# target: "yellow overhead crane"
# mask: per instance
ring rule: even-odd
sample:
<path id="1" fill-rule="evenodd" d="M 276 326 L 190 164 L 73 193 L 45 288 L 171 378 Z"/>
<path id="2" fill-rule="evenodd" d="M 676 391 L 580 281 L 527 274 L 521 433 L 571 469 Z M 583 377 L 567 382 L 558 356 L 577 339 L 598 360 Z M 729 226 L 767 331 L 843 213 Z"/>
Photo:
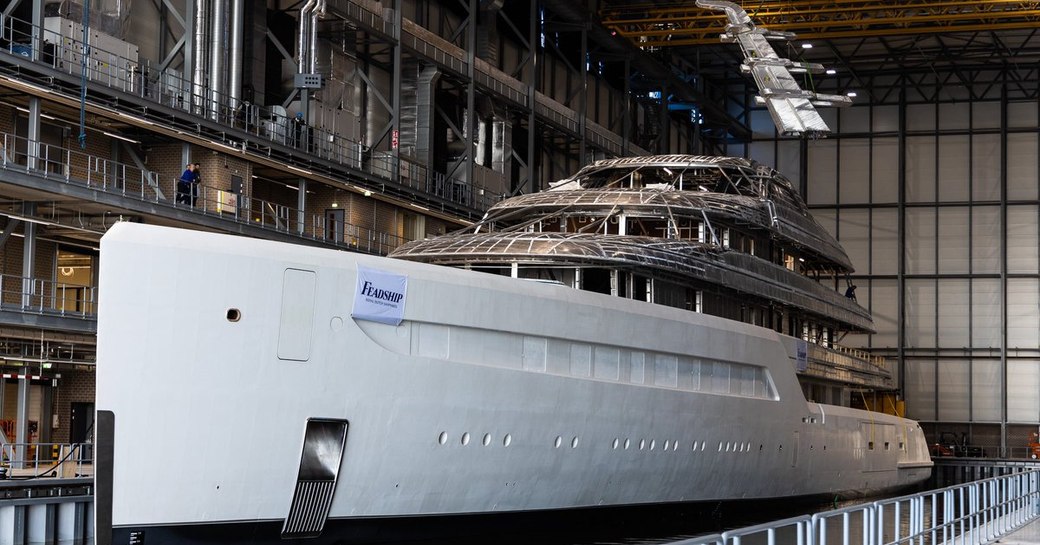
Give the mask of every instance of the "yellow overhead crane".
<path id="1" fill-rule="evenodd" d="M 801 40 L 855 37 L 907 35 L 927 33 L 972 32 L 1030 28 L 1040 28 L 1040 1 L 1000 0 L 971 1 L 959 0 L 808 0 L 778 1 L 738 2 L 758 26 L 779 32 L 795 32 Z M 603 24 L 642 47 L 669 47 L 718 43 L 719 36 L 726 24 L 724 14 L 699 8 L 691 1 L 667 6 L 651 3 L 616 5 L 603 8 L 599 14 Z"/>

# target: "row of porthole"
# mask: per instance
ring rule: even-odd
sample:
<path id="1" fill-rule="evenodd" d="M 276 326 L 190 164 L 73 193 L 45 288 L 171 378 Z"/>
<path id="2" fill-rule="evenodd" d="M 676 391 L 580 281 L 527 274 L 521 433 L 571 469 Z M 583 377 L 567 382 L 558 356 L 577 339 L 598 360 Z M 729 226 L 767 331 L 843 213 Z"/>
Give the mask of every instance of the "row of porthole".
<path id="1" fill-rule="evenodd" d="M 627 450 L 636 446 L 640 450 L 657 450 L 658 442 L 654 439 L 648 440 L 640 439 L 637 445 L 633 445 L 632 439 L 626 438 L 622 441 L 619 437 L 614 437 L 611 448 Z M 752 443 L 719 442 L 718 452 L 750 452 Z M 665 440 L 662 445 L 662 451 L 677 451 L 679 447 L 679 440 Z M 460 436 L 459 443 L 464 446 L 470 445 L 472 438 L 470 432 L 465 432 Z M 694 441 L 691 451 L 706 451 L 706 441 Z M 491 433 L 484 433 L 479 444 L 489 447 L 493 440 Z M 442 431 L 438 436 L 437 442 L 441 445 L 448 444 L 449 437 L 447 431 Z M 504 434 L 501 443 L 503 447 L 509 447 L 512 442 L 511 434 Z M 556 436 L 553 442 L 554 448 L 561 448 L 564 444 L 564 436 Z M 578 436 L 573 436 L 569 443 L 572 449 L 577 448 L 581 442 Z M 761 444 L 759 450 L 763 450 Z"/>
<path id="2" fill-rule="evenodd" d="M 465 432 L 460 437 L 459 441 L 461 445 L 466 446 L 470 444 L 472 437 L 469 432 Z M 485 433 L 482 437 L 480 443 L 483 446 L 490 446 L 493 440 L 491 433 Z M 441 446 L 447 444 L 449 437 L 447 432 L 443 431 L 438 435 L 438 442 Z M 509 447 L 512 442 L 511 434 L 506 433 L 502 438 L 501 445 L 504 447 Z"/>

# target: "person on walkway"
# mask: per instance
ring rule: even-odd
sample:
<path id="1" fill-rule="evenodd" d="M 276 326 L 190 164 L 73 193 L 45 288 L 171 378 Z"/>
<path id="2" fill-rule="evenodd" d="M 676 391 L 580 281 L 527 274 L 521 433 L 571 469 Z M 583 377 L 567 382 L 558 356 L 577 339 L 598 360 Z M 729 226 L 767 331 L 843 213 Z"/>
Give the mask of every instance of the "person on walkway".
<path id="1" fill-rule="evenodd" d="M 193 177 L 193 181 L 191 189 L 191 205 L 194 207 L 196 204 L 199 193 L 199 186 L 201 182 L 201 165 L 198 163 L 194 163 Z"/>
<path id="2" fill-rule="evenodd" d="M 194 166 L 192 163 L 188 163 L 185 170 L 177 181 L 176 194 L 176 203 L 187 204 L 191 202 L 190 198 L 192 185 L 194 184 L 196 177 L 194 170 Z"/>

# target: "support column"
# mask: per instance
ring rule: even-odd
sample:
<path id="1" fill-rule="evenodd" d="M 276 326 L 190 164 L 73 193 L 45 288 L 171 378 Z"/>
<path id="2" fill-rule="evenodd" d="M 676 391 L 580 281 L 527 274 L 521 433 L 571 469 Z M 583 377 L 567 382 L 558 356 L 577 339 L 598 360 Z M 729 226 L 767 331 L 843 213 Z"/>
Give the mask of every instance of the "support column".
<path id="1" fill-rule="evenodd" d="M 391 181 L 400 182 L 400 149 L 402 66 L 402 54 L 401 37 L 403 21 L 402 7 L 402 0 L 394 0 L 393 5 L 394 12 L 393 16 L 394 20 L 392 27 L 394 41 L 392 52 L 391 113 L 391 155 L 392 159 L 391 172 Z M 472 52 L 473 43 L 469 45 Z"/>
<path id="2" fill-rule="evenodd" d="M 27 165 L 30 170 L 35 170 L 40 167 L 39 162 L 41 135 L 41 101 L 38 97 L 30 96 L 28 105 L 27 150 Z"/>
<path id="3" fill-rule="evenodd" d="M 33 1 L 32 6 L 31 53 L 31 57 L 33 61 L 40 61 L 44 43 L 43 36 L 44 15 L 43 8 L 44 1 Z"/>
<path id="4" fill-rule="evenodd" d="M 580 34 L 581 49 L 579 63 L 579 76 L 581 80 L 579 83 L 580 88 L 578 118 L 579 124 L 579 168 L 582 168 L 588 164 L 586 127 L 587 125 L 587 111 L 588 91 L 587 87 L 588 75 L 588 23 L 583 23 Z"/>
<path id="5" fill-rule="evenodd" d="M 306 179 L 300 178 L 298 184 L 298 194 L 297 229 L 298 234 L 303 235 L 305 231 L 305 213 L 307 202 L 306 194 L 308 182 Z"/>
<path id="6" fill-rule="evenodd" d="M 29 389 L 30 382 L 29 375 L 30 371 L 27 367 L 23 367 L 20 372 L 20 377 L 18 381 L 18 390 L 16 424 L 16 440 L 15 457 L 18 463 L 13 463 L 11 467 L 20 469 L 25 467 L 26 456 L 28 451 L 27 447 L 28 439 Z"/>
<path id="7" fill-rule="evenodd" d="M 23 228 L 24 235 L 23 242 L 22 271 L 23 282 L 21 304 L 23 308 L 30 308 L 33 304 L 32 297 L 34 289 L 35 263 L 35 257 L 37 242 L 37 223 L 25 220 Z M 36 203 L 26 201 L 22 206 L 21 212 L 25 218 L 34 217 L 36 210 Z"/>
<path id="8" fill-rule="evenodd" d="M 539 69 L 538 64 L 540 41 L 540 21 L 538 8 L 539 4 L 538 0 L 531 0 L 529 6 L 529 35 L 528 40 L 530 51 L 530 57 L 528 61 L 529 70 L 527 80 L 528 84 L 527 95 L 528 105 L 527 164 L 527 181 L 530 185 L 530 193 L 535 192 L 539 189 L 536 180 L 537 143 L 536 136 L 537 132 L 536 99 Z M 516 189 L 517 193 L 523 193 L 525 189 L 521 186 Z"/>

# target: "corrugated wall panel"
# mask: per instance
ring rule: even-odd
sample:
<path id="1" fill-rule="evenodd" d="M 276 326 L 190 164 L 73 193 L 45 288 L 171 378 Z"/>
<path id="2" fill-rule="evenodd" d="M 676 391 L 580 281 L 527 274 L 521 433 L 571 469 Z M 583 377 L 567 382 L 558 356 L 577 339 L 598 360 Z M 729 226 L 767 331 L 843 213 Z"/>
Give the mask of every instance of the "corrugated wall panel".
<path id="1" fill-rule="evenodd" d="M 908 280 L 906 284 L 906 303 L 908 310 L 905 317 L 906 321 L 905 342 L 907 347 L 936 347 L 936 289 L 934 280 Z"/>
<path id="2" fill-rule="evenodd" d="M 906 115 L 907 119 L 906 124 L 908 131 L 933 131 L 936 127 L 935 123 L 936 107 L 931 104 L 912 104 L 907 106 L 906 111 Z"/>
<path id="3" fill-rule="evenodd" d="M 965 130 L 969 128 L 971 103 L 961 102 L 963 103 L 944 103 L 939 105 L 938 120 L 938 128 L 941 130 Z"/>
<path id="4" fill-rule="evenodd" d="M 936 210 L 932 208 L 911 208 L 906 210 L 906 272 L 912 274 L 935 274 L 936 254 Z"/>
<path id="5" fill-rule="evenodd" d="M 883 275 L 895 275 L 898 271 L 898 255 L 899 251 L 898 236 L 898 211 L 894 209 L 873 209 L 871 232 L 872 254 L 872 268 L 868 271 L 872 274 Z"/>
<path id="6" fill-rule="evenodd" d="M 1040 282 L 1035 278 L 1012 278 L 1008 280 L 1007 291 L 1008 295 L 1007 310 L 1007 344 L 1009 349 L 1021 348 L 1030 349 L 1040 346 Z"/>
<path id="7" fill-rule="evenodd" d="M 840 141 L 840 154 L 838 178 L 839 190 L 839 202 L 843 204 L 857 204 L 868 203 L 870 199 L 870 165 L 871 161 L 870 144 L 869 139 L 846 139 Z M 864 123 L 863 130 L 867 129 Z"/>
<path id="8" fill-rule="evenodd" d="M 972 200 L 977 201 L 998 201 L 1000 197 L 1000 180 L 1001 172 L 1000 161 L 1002 149 L 999 135 L 993 134 L 985 134 L 983 135 L 973 135 L 972 140 Z"/>
<path id="9" fill-rule="evenodd" d="M 938 364 L 938 419 L 950 421 L 966 421 L 970 419 L 970 376 L 968 362 L 964 360 L 940 360 Z"/>
<path id="10" fill-rule="evenodd" d="M 961 274 L 969 272 L 969 250 L 970 246 L 969 227 L 969 209 L 966 207 L 938 208 L 938 256 L 937 272 L 941 274 Z"/>
<path id="11" fill-rule="evenodd" d="M 971 155 L 969 148 L 970 138 L 966 135 L 952 135 L 941 138 L 938 148 L 938 167 L 939 171 L 938 186 L 938 200 L 942 202 L 965 202 L 969 200 L 970 196 L 969 178 L 970 172 L 969 160 Z"/>
<path id="12" fill-rule="evenodd" d="M 870 302 L 877 334 L 872 335 L 871 346 L 876 348 L 889 347 L 893 348 L 898 346 L 898 287 L 895 280 L 879 279 L 873 281 Z"/>
<path id="13" fill-rule="evenodd" d="M 899 176 L 898 145 L 898 138 L 877 138 L 873 142 L 871 167 L 872 189 L 872 203 L 898 203 L 898 180 Z"/>
<path id="14" fill-rule="evenodd" d="M 1038 211 L 1038 207 L 1033 205 L 1008 206 L 1007 215 L 1007 267 L 1009 273 L 1036 273 L 1038 265 Z"/>
<path id="15" fill-rule="evenodd" d="M 908 202 L 933 202 L 936 197 L 936 139 L 931 136 L 906 138 L 907 153 L 906 162 L 906 194 Z"/>
<path id="16" fill-rule="evenodd" d="M 1037 177 L 1038 160 L 1037 153 L 1037 134 L 1033 133 L 1008 134 L 1007 140 L 1008 152 L 1008 171 L 1007 175 L 1008 195 L 1008 200 L 1034 200 L 1038 198 Z"/>
<path id="17" fill-rule="evenodd" d="M 970 310 L 969 299 L 970 290 L 969 281 L 965 279 L 941 279 L 938 284 L 938 314 L 937 323 L 938 345 L 945 348 L 963 348 L 968 345 L 969 335 Z"/>
<path id="18" fill-rule="evenodd" d="M 1001 368 L 999 360 L 975 359 L 972 363 L 972 420 L 978 422 L 999 422 L 1001 418 L 1001 399 L 1000 382 Z"/>
<path id="19" fill-rule="evenodd" d="M 904 387 L 908 417 L 922 420 L 934 420 L 936 416 L 935 397 L 936 385 L 935 370 L 936 362 L 932 360 L 911 359 L 906 361 L 906 383 Z"/>
<path id="20" fill-rule="evenodd" d="M 870 107 L 867 105 L 856 105 L 851 107 L 838 110 L 839 114 L 840 130 L 843 134 L 854 133 L 867 133 L 870 129 Z"/>
<path id="21" fill-rule="evenodd" d="M 869 250 L 870 242 L 869 237 L 870 229 L 869 220 L 871 211 L 864 209 L 842 210 L 838 218 L 839 240 L 851 260 L 856 271 L 869 272 Z"/>
<path id="22" fill-rule="evenodd" d="M 837 144 L 835 140 L 816 140 L 808 143 L 808 204 L 832 203 L 836 202 Z"/>
<path id="23" fill-rule="evenodd" d="M 1007 417 L 1009 422 L 1033 423 L 1040 419 L 1040 361 L 1031 359 L 1027 360 L 1008 360 L 1008 413 Z"/>
<path id="24" fill-rule="evenodd" d="M 1002 244 L 1001 235 L 1001 223 L 1000 208 L 996 206 L 976 206 L 971 209 L 971 269 L 974 274 L 995 274 L 1001 271 L 1000 252 Z"/>
<path id="25" fill-rule="evenodd" d="M 1013 102 L 1008 104 L 1008 126 L 1014 128 L 1036 128 L 1038 122 L 1037 103 L 1034 101 L 1030 102 Z M 991 106 L 997 113 L 993 115 L 994 120 L 999 122 L 999 103 L 985 103 L 986 106 Z M 999 127 L 999 124 L 994 124 L 993 127 Z"/>
<path id="26" fill-rule="evenodd" d="M 999 348 L 1001 344 L 1001 287 L 999 279 L 975 279 L 972 283 L 972 333 L 971 340 L 973 348 Z"/>

